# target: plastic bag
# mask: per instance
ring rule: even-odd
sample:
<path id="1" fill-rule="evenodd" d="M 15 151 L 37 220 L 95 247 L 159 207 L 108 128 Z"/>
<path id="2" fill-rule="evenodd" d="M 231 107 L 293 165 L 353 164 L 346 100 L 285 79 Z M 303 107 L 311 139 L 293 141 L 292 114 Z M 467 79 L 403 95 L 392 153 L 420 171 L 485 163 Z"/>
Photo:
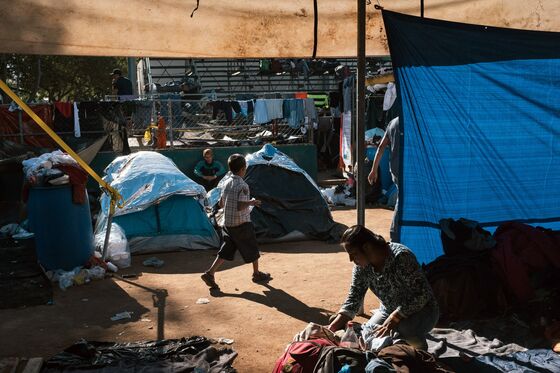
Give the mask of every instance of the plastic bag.
<path id="1" fill-rule="evenodd" d="M 88 271 L 88 275 L 90 279 L 95 279 L 93 280 L 102 279 L 105 277 L 106 270 L 103 268 L 99 266 L 97 266 L 90 268 Z"/>
<path id="2" fill-rule="evenodd" d="M 74 277 L 78 275 L 82 269 L 83 268 L 79 266 L 70 271 L 65 271 L 59 270 L 55 272 L 53 279 L 53 281 L 58 281 L 60 289 L 65 290 L 70 287 L 74 285 L 75 281 L 74 282 Z"/>
<path id="3" fill-rule="evenodd" d="M 131 263 L 131 255 L 127 239 L 124 230 L 117 224 L 112 222 L 107 252 L 107 258 L 120 269 L 130 267 Z M 95 235 L 95 245 L 99 251 L 103 250 L 106 229 Z"/>

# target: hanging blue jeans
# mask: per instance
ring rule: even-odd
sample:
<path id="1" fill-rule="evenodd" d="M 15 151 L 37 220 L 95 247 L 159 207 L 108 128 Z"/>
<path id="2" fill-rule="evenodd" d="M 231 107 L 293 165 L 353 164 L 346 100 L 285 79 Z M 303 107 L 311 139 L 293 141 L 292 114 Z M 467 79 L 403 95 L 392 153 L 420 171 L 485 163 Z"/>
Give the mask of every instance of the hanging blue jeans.
<path id="1" fill-rule="evenodd" d="M 303 99 L 285 99 L 283 105 L 283 109 L 284 119 L 287 119 L 289 127 L 297 129 L 301 127 L 304 123 L 305 119 L 305 107 Z"/>

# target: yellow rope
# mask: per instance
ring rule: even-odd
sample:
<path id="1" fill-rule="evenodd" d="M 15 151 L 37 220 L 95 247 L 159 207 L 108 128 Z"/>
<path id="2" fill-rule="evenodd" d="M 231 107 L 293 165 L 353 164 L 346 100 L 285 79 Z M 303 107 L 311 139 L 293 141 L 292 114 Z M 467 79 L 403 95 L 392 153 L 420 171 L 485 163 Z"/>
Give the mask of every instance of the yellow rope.
<path id="1" fill-rule="evenodd" d="M 33 111 L 30 107 L 26 104 L 8 87 L 4 81 L 0 80 L 0 88 L 22 108 L 66 153 L 67 153 L 91 176 L 97 181 L 102 188 L 111 198 L 112 204 L 115 203 L 119 208 L 123 208 L 124 202 L 122 196 L 113 188 L 108 184 L 84 161 L 39 117 Z"/>

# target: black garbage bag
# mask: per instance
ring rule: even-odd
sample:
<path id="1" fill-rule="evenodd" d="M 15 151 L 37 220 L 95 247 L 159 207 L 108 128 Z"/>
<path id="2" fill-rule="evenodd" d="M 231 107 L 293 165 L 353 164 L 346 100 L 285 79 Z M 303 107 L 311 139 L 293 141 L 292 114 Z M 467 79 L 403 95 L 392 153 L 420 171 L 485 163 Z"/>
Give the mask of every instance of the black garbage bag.
<path id="1" fill-rule="evenodd" d="M 81 340 L 45 362 L 42 372 L 91 372 L 114 373 L 118 372 L 127 373 L 159 372 L 163 373 L 194 372 L 196 368 L 209 368 L 208 372 L 215 373 L 233 373 L 237 371 L 231 366 L 238 353 L 229 348 L 217 349 L 211 346 L 209 341 L 204 337 L 193 336 L 187 339 L 135 342 L 130 343 L 96 342 Z"/>

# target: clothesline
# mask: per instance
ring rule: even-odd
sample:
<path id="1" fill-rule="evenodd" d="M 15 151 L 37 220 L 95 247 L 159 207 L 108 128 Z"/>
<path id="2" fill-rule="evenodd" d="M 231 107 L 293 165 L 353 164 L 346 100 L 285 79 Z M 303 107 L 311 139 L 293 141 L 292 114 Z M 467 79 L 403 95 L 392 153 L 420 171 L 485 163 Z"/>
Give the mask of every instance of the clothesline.
<path id="1" fill-rule="evenodd" d="M 317 121 L 317 113 L 314 98 L 289 98 L 287 99 L 275 98 L 273 99 L 233 100 L 215 100 L 208 103 L 213 108 L 213 119 L 215 119 L 220 111 L 224 112 L 228 123 L 232 123 L 234 116 L 240 115 L 246 117 L 253 112 L 253 124 L 263 124 L 278 120 L 286 120 L 289 126 L 293 128 L 299 128 L 306 124 L 310 123 L 314 125 Z"/>

